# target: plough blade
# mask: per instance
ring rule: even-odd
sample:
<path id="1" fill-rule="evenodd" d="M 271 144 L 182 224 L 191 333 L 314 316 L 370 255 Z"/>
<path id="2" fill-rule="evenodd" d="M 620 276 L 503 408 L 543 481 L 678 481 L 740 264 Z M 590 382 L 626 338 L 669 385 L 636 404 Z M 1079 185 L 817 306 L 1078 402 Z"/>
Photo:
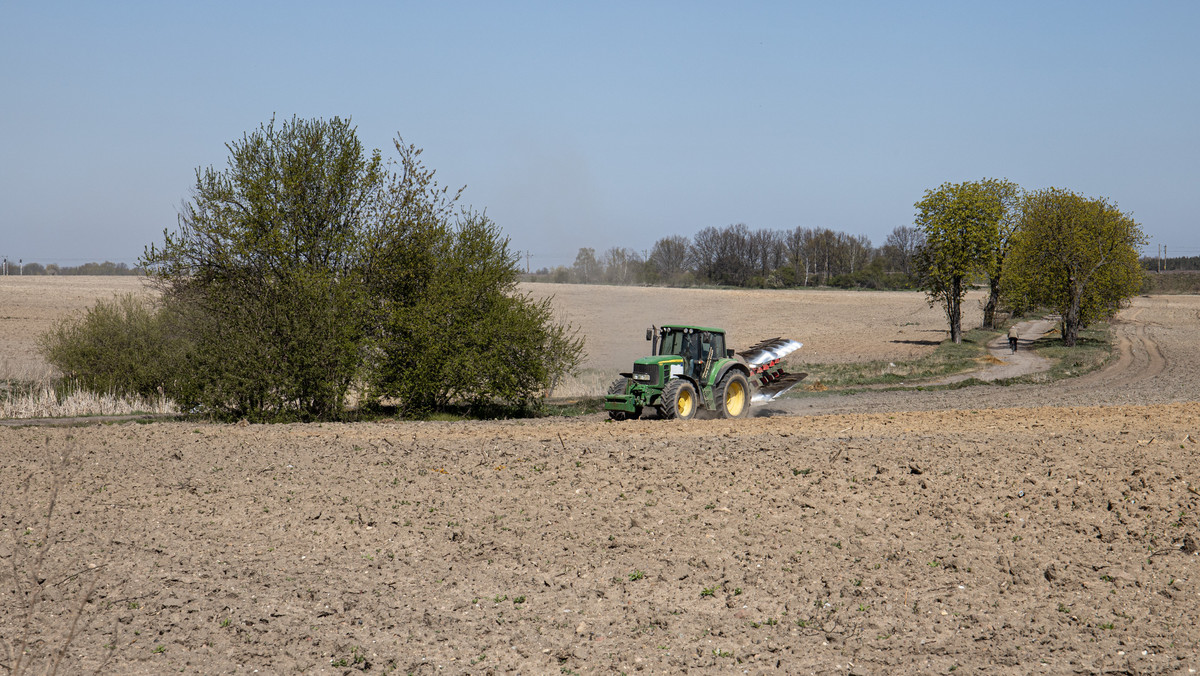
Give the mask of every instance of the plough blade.
<path id="1" fill-rule="evenodd" d="M 778 361 L 802 347 L 802 343 L 794 340 L 777 338 L 760 341 L 744 351 L 738 353 L 751 368 L 761 367 Z"/>
<path id="2" fill-rule="evenodd" d="M 782 362 L 784 358 L 802 347 L 802 343 L 794 340 L 778 337 L 760 342 L 737 354 L 745 361 L 751 372 L 751 376 L 754 382 L 755 390 L 751 397 L 751 404 L 764 404 L 784 394 L 806 377 L 807 373 L 789 374 L 783 370 Z"/>
<path id="3" fill-rule="evenodd" d="M 794 374 L 780 373 L 777 377 L 768 383 L 759 386 L 751 398 L 751 404 L 761 404 L 769 402 L 791 390 L 809 374 L 799 373 Z"/>

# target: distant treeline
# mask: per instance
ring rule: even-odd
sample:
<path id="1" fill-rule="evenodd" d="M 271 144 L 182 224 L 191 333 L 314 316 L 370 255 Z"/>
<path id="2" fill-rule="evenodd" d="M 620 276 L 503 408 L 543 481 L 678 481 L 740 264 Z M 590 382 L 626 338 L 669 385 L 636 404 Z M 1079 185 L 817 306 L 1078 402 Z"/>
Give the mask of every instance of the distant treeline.
<path id="1" fill-rule="evenodd" d="M 759 288 L 782 288 L 812 286 L 831 286 L 843 288 L 904 289 L 916 288 L 914 258 L 924 241 L 920 230 L 909 225 L 895 228 L 882 247 L 874 247 L 868 238 L 824 228 L 799 227 L 793 230 L 749 229 L 745 224 L 705 228 L 690 238 L 678 235 L 659 239 L 651 250 L 641 252 L 616 246 L 598 256 L 593 248 L 581 248 L 573 265 L 541 269 L 528 276 L 531 281 L 564 283 L 685 286 L 713 284 L 727 286 Z"/>
<path id="2" fill-rule="evenodd" d="M 1160 259 L 1157 257 L 1142 257 L 1141 262 L 1144 269 L 1148 271 L 1200 271 L 1200 256 L 1192 256 L 1188 257 L 1172 257 Z"/>
<path id="3" fill-rule="evenodd" d="M 1141 294 L 1180 294 L 1191 295 L 1200 294 L 1200 270 L 1176 270 L 1172 269 L 1161 273 L 1149 272 L 1145 273 Z"/>
<path id="4" fill-rule="evenodd" d="M 13 275 L 142 275 L 146 272 L 140 267 L 131 267 L 125 263 L 115 263 L 108 261 L 102 263 L 90 262 L 75 266 L 62 266 L 52 263 L 44 265 L 36 262 L 31 263 L 17 264 L 9 261 L 5 267 L 4 274 Z"/>

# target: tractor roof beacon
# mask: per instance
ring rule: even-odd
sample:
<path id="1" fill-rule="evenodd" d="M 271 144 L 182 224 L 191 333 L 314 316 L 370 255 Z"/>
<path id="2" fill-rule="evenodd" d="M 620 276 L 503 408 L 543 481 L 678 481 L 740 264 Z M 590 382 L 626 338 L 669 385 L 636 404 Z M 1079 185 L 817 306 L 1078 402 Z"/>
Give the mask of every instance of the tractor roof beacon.
<path id="1" fill-rule="evenodd" d="M 787 374 L 782 367 L 782 359 L 803 345 L 791 339 L 776 338 L 762 341 L 741 352 L 727 348 L 724 329 L 685 325 L 667 325 L 647 329 L 646 339 L 651 342 L 651 355 L 636 360 L 631 372 L 623 373 L 609 386 L 604 407 L 615 421 L 639 417 L 645 408 L 654 407 L 664 419 L 690 419 L 703 410 L 712 411 L 725 418 L 746 417 L 751 404 L 765 403 L 791 389 L 808 374 Z"/>

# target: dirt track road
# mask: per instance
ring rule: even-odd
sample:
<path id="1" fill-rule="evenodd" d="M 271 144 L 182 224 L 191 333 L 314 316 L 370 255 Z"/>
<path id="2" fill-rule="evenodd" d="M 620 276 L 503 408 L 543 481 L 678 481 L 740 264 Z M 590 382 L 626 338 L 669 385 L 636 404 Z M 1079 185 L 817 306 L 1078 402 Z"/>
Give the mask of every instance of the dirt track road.
<path id="1" fill-rule="evenodd" d="M 1040 372 L 1050 369 L 1051 361 L 1029 350 L 1032 343 L 1046 334 L 1057 326 L 1057 321 L 1053 319 L 1038 319 L 1018 323 L 1017 327 L 1021 337 L 1018 340 L 1018 351 L 1011 352 L 1006 335 L 997 337 L 986 346 L 993 361 L 988 367 L 976 372 L 961 374 L 934 381 L 932 385 L 941 385 L 961 382 L 971 378 L 986 382 L 1008 379 Z"/>
<path id="2" fill-rule="evenodd" d="M 1097 372 L 1047 385 L 981 386 L 948 391 L 867 392 L 853 395 L 795 399 L 774 402 L 759 412 L 765 415 L 793 414 L 864 413 L 870 412 L 1053 406 L 1152 404 L 1200 400 L 1200 386 L 1196 374 L 1200 373 L 1200 335 L 1200 296 L 1135 297 L 1130 308 L 1120 312 L 1114 323 L 1117 358 Z M 1009 358 L 1006 347 L 996 357 L 1002 360 Z"/>
<path id="3" fill-rule="evenodd" d="M 346 425 L 233 426 L 179 423 L 0 429 L 0 571 L 23 570 L 42 542 L 57 542 L 38 578 L 51 581 L 33 638 L 58 646 L 79 593 L 95 580 L 97 592 L 67 659 L 72 674 L 93 666 L 113 647 L 108 671 L 125 674 L 198 673 L 633 674 L 1187 674 L 1200 669 L 1200 393 L 1200 297 L 1138 298 L 1117 324 L 1119 356 L 1100 372 L 1046 386 L 979 386 L 944 392 L 885 392 L 789 402 L 796 414 L 742 420 L 608 422 L 597 418 L 472 423 L 406 422 Z M 53 528 L 38 520 L 53 481 L 52 460 L 72 448 L 78 461 L 65 476 Z M 21 597 L 0 586 L 0 652 L 20 632 Z"/>

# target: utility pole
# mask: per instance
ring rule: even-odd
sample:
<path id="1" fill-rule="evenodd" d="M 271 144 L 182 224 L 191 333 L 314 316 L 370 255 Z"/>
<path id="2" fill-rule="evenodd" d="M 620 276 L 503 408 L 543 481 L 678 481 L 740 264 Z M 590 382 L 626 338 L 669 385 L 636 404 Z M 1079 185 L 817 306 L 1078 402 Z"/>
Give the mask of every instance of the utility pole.
<path id="1" fill-rule="evenodd" d="M 526 269 L 525 271 L 527 275 L 530 274 L 530 252 L 528 249 L 525 253 L 526 265 Z"/>

